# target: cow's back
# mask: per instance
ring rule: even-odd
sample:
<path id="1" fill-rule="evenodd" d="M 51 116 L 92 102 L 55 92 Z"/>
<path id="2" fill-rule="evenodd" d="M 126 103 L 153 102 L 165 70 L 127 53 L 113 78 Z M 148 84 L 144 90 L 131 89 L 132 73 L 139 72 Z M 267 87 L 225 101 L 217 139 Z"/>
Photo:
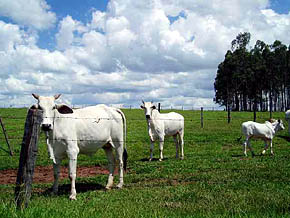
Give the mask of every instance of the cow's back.
<path id="1" fill-rule="evenodd" d="M 273 136 L 272 130 L 271 128 L 271 124 L 267 122 L 262 124 L 260 123 L 255 122 L 251 121 L 247 121 L 242 124 L 242 132 L 243 132 L 245 136 L 249 136 L 257 138 L 271 139 Z"/>
<path id="2" fill-rule="evenodd" d="M 75 110 L 75 126 L 76 136 L 80 142 L 78 142 L 81 152 L 82 153 L 86 153 L 94 152 L 96 149 L 101 147 L 110 141 L 123 141 L 123 122 L 121 114 L 117 112 L 117 109 L 103 105 L 97 105 Z"/>
<path id="3" fill-rule="evenodd" d="M 161 113 L 160 116 L 161 120 L 163 120 L 164 124 L 164 131 L 166 135 L 174 135 L 178 132 L 180 132 L 184 130 L 184 118 L 183 116 L 179 114 L 174 112 L 169 112 L 171 113 Z"/>

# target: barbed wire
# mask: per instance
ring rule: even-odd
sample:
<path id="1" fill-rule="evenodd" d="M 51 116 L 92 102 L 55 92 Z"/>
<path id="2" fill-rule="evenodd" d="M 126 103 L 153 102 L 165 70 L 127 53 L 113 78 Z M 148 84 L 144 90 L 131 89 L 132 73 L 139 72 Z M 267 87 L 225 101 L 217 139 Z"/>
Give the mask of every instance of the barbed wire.
<path id="1" fill-rule="evenodd" d="M 42 118 L 55 119 L 82 119 L 87 120 L 91 119 L 100 120 L 122 120 L 122 118 L 105 118 L 87 117 L 81 118 L 83 117 L 44 117 Z M 209 118 L 203 117 L 203 120 L 206 121 L 227 121 L 228 117 L 225 116 L 221 118 Z M 24 120 L 27 118 L 25 117 L 19 117 L 5 116 L 1 116 L 2 119 L 7 119 Z M 237 116 L 233 117 L 232 115 L 231 120 L 247 120 L 250 118 L 248 117 L 242 117 L 244 116 L 236 117 Z M 129 118 L 131 119 L 126 119 L 126 121 L 146 121 L 146 118 Z M 185 123 L 186 122 L 190 121 L 191 122 L 196 121 L 200 121 L 200 117 L 197 118 L 199 119 L 188 119 L 184 118 Z M 164 118 L 160 119 L 151 119 L 154 120 L 169 120 L 180 121 L 184 119 L 167 119 Z M 264 117 L 256 117 L 257 120 L 261 119 L 265 120 L 270 118 Z"/>

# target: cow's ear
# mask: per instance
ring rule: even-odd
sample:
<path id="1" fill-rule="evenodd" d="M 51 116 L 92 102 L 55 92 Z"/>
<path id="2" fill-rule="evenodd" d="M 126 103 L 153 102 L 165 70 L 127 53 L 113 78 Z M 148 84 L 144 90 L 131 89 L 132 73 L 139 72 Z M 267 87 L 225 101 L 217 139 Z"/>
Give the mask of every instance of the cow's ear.
<path id="1" fill-rule="evenodd" d="M 61 105 L 56 105 L 55 107 L 58 111 L 59 113 L 64 114 L 69 114 L 73 113 L 73 110 L 68 106 L 63 104 Z"/>
<path id="2" fill-rule="evenodd" d="M 154 105 L 150 108 L 155 109 L 156 109 L 156 106 Z"/>
<path id="3" fill-rule="evenodd" d="M 141 109 L 142 109 L 146 108 L 142 105 L 140 105 Z"/>

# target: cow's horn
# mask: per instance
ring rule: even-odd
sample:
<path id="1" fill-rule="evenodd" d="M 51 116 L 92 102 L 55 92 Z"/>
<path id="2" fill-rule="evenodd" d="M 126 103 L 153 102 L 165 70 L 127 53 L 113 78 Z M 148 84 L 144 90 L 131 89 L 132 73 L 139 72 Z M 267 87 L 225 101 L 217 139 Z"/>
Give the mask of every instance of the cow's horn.
<path id="1" fill-rule="evenodd" d="M 32 93 L 32 96 L 36 99 L 38 100 L 39 99 L 39 95 Z"/>
<path id="2" fill-rule="evenodd" d="M 57 100 L 61 95 L 62 94 L 58 94 L 54 95 L 55 100 Z"/>

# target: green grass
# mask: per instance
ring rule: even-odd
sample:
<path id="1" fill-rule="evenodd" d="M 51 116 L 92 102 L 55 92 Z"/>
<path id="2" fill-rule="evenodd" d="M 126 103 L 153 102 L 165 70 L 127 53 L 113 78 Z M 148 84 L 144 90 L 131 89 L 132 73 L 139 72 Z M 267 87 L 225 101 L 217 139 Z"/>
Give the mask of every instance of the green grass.
<path id="1" fill-rule="evenodd" d="M 68 179 L 61 181 L 59 196 L 53 196 L 48 193 L 51 184 L 34 184 L 32 197 L 28 208 L 23 211 L 16 211 L 14 201 L 14 185 L 0 185 L 0 217 L 91 217 L 212 217 L 290 217 L 290 159 L 288 131 L 288 126 L 285 122 L 286 130 L 279 132 L 274 139 L 274 148 L 275 156 L 270 156 L 268 150 L 265 156 L 243 157 L 242 142 L 235 141 L 241 134 L 240 126 L 243 121 L 252 120 L 253 114 L 248 112 L 233 112 L 231 123 L 227 124 L 227 113 L 223 111 L 204 111 L 204 128 L 200 128 L 200 111 L 177 111 L 185 116 L 185 160 L 175 160 L 175 148 L 172 138 L 167 138 L 164 147 L 164 154 L 165 158 L 164 162 L 155 161 L 149 162 L 143 160 L 149 157 L 149 142 L 146 123 L 143 112 L 139 110 L 123 110 L 127 119 L 127 147 L 129 155 L 128 165 L 129 171 L 125 176 L 125 187 L 121 190 L 113 189 L 109 191 L 103 191 L 108 176 L 102 175 L 94 177 L 77 179 L 77 201 L 72 201 L 68 199 L 70 183 Z M 26 112 L 26 109 L 1 109 L 0 113 L 3 118 L 11 143 L 14 147 L 16 153 L 14 157 L 9 157 L 6 152 L 0 151 L 0 169 L 17 168 Z M 79 155 L 78 165 L 92 165 L 99 164 L 106 167 L 107 162 L 104 152 L 101 150 L 91 157 Z M 46 165 L 51 164 L 48 158 L 43 136 L 40 141 L 37 165 Z M 251 141 L 255 152 L 258 155 L 263 149 L 263 141 Z M 257 121 L 262 122 L 268 119 L 269 113 L 259 112 Z M 284 118 L 284 113 L 273 113 L 274 118 Z M 0 140 L 0 146 L 6 148 L 2 134 Z M 157 143 L 154 152 L 155 157 L 159 157 L 159 153 Z M 11 119 L 11 113 L 18 118 Z"/>

